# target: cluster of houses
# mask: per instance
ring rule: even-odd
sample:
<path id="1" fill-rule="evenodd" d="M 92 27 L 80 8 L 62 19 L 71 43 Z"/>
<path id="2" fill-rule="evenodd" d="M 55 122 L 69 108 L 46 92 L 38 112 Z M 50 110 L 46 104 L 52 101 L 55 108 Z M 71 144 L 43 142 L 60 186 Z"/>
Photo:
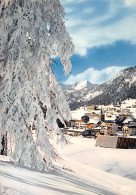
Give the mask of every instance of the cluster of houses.
<path id="1" fill-rule="evenodd" d="M 117 135 L 124 136 L 136 136 L 136 120 L 133 115 L 134 113 L 131 112 L 131 108 L 133 109 L 133 112 L 136 112 L 136 108 L 133 104 L 133 107 L 128 108 L 122 108 L 118 106 L 116 107 L 109 107 L 99 108 L 95 106 L 92 105 L 85 108 L 84 109 L 85 111 L 84 115 L 77 119 L 73 119 L 69 121 L 67 127 L 68 125 L 67 130 L 70 129 L 76 132 L 76 131 L 81 132 L 85 130 L 91 130 L 92 134 L 96 136 L 100 135 L 104 135 L 119 136 Z"/>

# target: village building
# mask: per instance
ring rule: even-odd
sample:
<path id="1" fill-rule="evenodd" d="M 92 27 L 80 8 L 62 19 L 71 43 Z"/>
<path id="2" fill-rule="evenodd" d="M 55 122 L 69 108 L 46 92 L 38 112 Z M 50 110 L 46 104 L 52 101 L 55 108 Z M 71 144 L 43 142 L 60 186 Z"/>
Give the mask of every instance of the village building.
<path id="1" fill-rule="evenodd" d="M 116 118 L 116 114 L 113 112 L 106 112 L 105 115 L 105 120 L 108 121 L 114 121 Z"/>
<path id="2" fill-rule="evenodd" d="M 86 123 L 84 121 L 80 120 L 75 120 L 74 122 L 74 126 L 73 127 L 77 129 L 81 129 L 85 128 Z"/>
<path id="3" fill-rule="evenodd" d="M 109 136 L 107 136 L 99 135 L 97 138 L 96 142 L 96 146 L 98 146 L 108 148 L 117 148 L 132 149 L 136 149 L 136 138 L 126 137 Z"/>
<path id="4" fill-rule="evenodd" d="M 136 123 L 136 120 L 131 116 L 127 117 L 123 122 L 123 124 L 132 124 Z"/>
<path id="5" fill-rule="evenodd" d="M 101 133 L 104 133 L 104 135 L 115 135 L 118 129 L 118 124 L 116 124 L 116 123 L 112 121 L 113 122 L 109 121 L 105 121 L 107 122 L 103 122 L 101 125 Z"/>
<path id="6" fill-rule="evenodd" d="M 114 136 L 107 136 L 101 135 L 97 137 L 96 142 L 96 146 L 108 148 L 116 148 L 117 146 L 117 141 L 118 137 Z"/>
<path id="7" fill-rule="evenodd" d="M 100 130 L 100 135 L 107 135 L 107 129 L 104 129 L 104 128 Z"/>
<path id="8" fill-rule="evenodd" d="M 85 128 L 88 129 L 93 129 L 95 124 L 96 123 L 89 123 L 85 125 Z"/>
<path id="9" fill-rule="evenodd" d="M 113 121 L 106 121 L 101 124 L 107 126 L 105 127 L 110 127 L 116 123 Z"/>
<path id="10" fill-rule="evenodd" d="M 126 117 L 126 118 L 130 116 L 131 115 L 127 112 L 128 113 L 121 112 L 116 116 L 121 117 Z"/>
<path id="11" fill-rule="evenodd" d="M 75 120 L 71 120 L 69 121 L 65 121 L 67 127 L 74 127 L 74 124 Z"/>
<path id="12" fill-rule="evenodd" d="M 117 127 L 115 126 L 110 126 L 112 127 L 108 127 L 107 130 L 107 135 L 112 135 L 112 136 L 116 134 L 117 130 Z"/>
<path id="13" fill-rule="evenodd" d="M 125 124 L 122 128 L 122 134 L 125 136 L 136 136 L 136 125 L 130 124 Z"/>
<path id="14" fill-rule="evenodd" d="M 99 134 L 100 136 L 101 127 L 96 127 L 94 128 L 93 129 L 94 135 L 98 136 Z"/>

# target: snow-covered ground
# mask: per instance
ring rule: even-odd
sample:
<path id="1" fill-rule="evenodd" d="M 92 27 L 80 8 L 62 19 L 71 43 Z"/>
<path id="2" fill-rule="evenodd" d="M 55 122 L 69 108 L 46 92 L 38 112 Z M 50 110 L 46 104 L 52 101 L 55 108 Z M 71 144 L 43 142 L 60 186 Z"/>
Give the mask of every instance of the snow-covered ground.
<path id="1" fill-rule="evenodd" d="M 136 101 L 136 99 L 130 99 L 128 100 L 124 100 L 121 105 L 122 108 L 125 108 L 129 106 L 132 107 L 130 106 L 135 105 Z"/>
<path id="2" fill-rule="evenodd" d="M 81 117 L 87 113 L 88 113 L 87 110 L 83 109 L 85 108 L 81 108 L 70 112 L 72 117 L 72 120 L 81 120 Z"/>
<path id="3" fill-rule="evenodd" d="M 72 117 L 72 120 L 81 120 L 81 117 L 87 114 L 88 113 L 90 113 L 90 111 L 89 111 L 83 107 L 79 107 L 81 108 L 74 110 L 70 112 Z M 100 120 L 99 119 L 98 117 L 93 118 L 95 119 L 90 119 L 89 122 L 92 123 L 96 123 Z M 95 109 L 95 113 L 100 113 L 100 111 L 96 110 Z"/>
<path id="4" fill-rule="evenodd" d="M 95 139 L 89 138 L 83 138 L 82 136 L 74 137 L 67 136 L 69 143 L 65 148 L 58 148 L 61 158 L 56 162 L 55 162 L 59 169 L 55 169 L 52 173 L 43 173 L 34 171 L 27 169 L 20 168 L 9 162 L 2 162 L 4 161 L 8 161 L 8 158 L 0 157 L 0 194 L 8 195 L 29 194 L 40 195 L 44 194 L 53 195 L 66 194 L 75 195 L 89 195 L 93 194 L 106 195 L 110 195 L 114 194 L 121 195 L 135 195 L 136 189 L 136 150 L 115 149 L 95 147 Z"/>
<path id="5" fill-rule="evenodd" d="M 65 174 L 65 172 L 59 171 L 59 174 L 56 170 L 54 173 L 44 173 L 36 172 L 26 169 L 21 168 L 7 163 L 0 162 L 0 195 L 46 195 L 44 194 L 51 195 L 58 195 L 65 194 L 72 195 L 74 194 L 81 195 L 87 194 L 85 195 L 94 194 L 102 194 L 106 191 L 102 189 L 99 189 L 99 187 L 96 187 L 82 180 L 68 174 L 69 173 Z M 98 192 L 99 193 L 94 193 L 94 192 Z"/>

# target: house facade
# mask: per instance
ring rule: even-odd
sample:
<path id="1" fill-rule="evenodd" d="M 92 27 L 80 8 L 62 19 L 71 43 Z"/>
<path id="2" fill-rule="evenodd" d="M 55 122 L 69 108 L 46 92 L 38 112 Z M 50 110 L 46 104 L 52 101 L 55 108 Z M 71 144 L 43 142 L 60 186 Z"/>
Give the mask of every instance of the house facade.
<path id="1" fill-rule="evenodd" d="M 93 129 L 94 127 L 94 123 L 88 123 L 90 124 L 86 124 L 85 127 L 87 129 Z"/>
<path id="2" fill-rule="evenodd" d="M 82 129 L 85 128 L 86 123 L 84 121 L 80 120 L 75 120 L 74 123 L 74 127 L 78 129 Z"/>
<path id="3" fill-rule="evenodd" d="M 136 125 L 127 124 L 129 125 L 125 124 L 122 128 L 122 132 L 124 136 L 135 136 L 136 134 Z"/>

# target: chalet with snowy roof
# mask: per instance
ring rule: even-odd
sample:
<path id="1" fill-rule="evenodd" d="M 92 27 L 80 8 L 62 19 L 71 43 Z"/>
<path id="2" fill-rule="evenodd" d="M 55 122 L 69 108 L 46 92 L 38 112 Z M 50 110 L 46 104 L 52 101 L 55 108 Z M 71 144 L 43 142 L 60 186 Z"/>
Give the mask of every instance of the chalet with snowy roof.
<path id="1" fill-rule="evenodd" d="M 69 120 L 71 121 L 67 122 L 67 127 L 72 127 L 74 129 L 80 129 L 85 128 L 86 123 L 82 120 Z"/>
<path id="2" fill-rule="evenodd" d="M 125 124 L 122 128 L 122 132 L 124 136 L 136 136 L 136 125 L 130 124 Z"/>
<path id="3" fill-rule="evenodd" d="M 136 119 L 135 119 L 131 116 L 127 117 L 123 122 L 124 126 L 126 124 L 133 124 L 134 125 L 135 124 L 136 126 Z"/>
<path id="4" fill-rule="evenodd" d="M 100 135 L 101 127 L 97 127 L 93 128 L 93 131 L 96 136 Z"/>
<path id="5" fill-rule="evenodd" d="M 86 123 L 84 121 L 80 120 L 75 120 L 74 123 L 74 127 L 77 129 L 81 129 L 85 128 Z"/>
<path id="6" fill-rule="evenodd" d="M 97 121 L 90 119 L 87 123 L 86 119 L 85 121 L 83 120 L 71 120 L 67 122 L 67 127 L 72 127 L 74 129 L 84 129 L 82 128 L 87 129 L 93 129 L 95 125 L 98 121 Z"/>
<path id="7" fill-rule="evenodd" d="M 113 121 L 106 121 L 102 123 L 101 126 L 101 133 L 104 133 L 104 135 L 115 135 L 116 131 L 117 133 L 118 128 L 118 124 L 117 124 Z"/>
<path id="8" fill-rule="evenodd" d="M 106 112 L 105 115 L 105 120 L 107 120 L 112 121 L 116 119 L 116 114 L 113 112 Z"/>
<path id="9" fill-rule="evenodd" d="M 117 116 L 115 121 L 116 123 L 117 124 L 122 127 L 123 125 L 123 123 L 126 118 L 126 117 L 121 116 Z"/>
<path id="10" fill-rule="evenodd" d="M 121 112 L 116 116 L 121 117 L 127 117 L 131 115 L 128 113 Z"/>
<path id="11" fill-rule="evenodd" d="M 115 121 L 110 121 L 108 120 L 107 122 L 107 120 L 102 123 L 102 124 L 108 127 L 109 126 L 111 126 L 115 124 Z"/>

